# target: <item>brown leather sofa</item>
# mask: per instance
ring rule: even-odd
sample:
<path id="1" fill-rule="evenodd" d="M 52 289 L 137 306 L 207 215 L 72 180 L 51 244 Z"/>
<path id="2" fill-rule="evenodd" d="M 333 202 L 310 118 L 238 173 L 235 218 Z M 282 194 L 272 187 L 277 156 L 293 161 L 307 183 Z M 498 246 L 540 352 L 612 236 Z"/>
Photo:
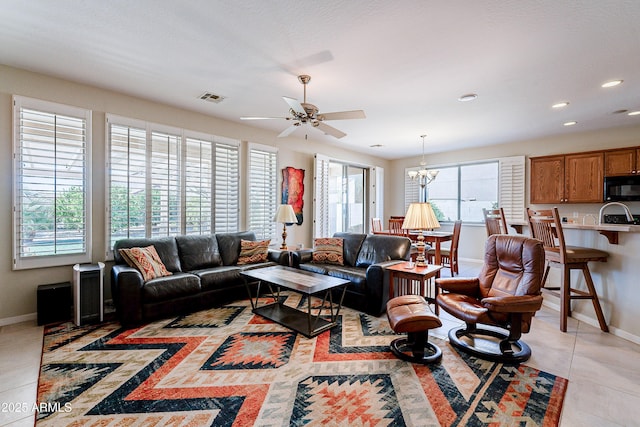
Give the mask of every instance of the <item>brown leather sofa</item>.
<path id="1" fill-rule="evenodd" d="M 237 265 L 242 239 L 256 241 L 254 232 L 238 232 L 236 233 L 220 233 L 213 235 L 198 235 L 137 239 L 125 239 L 117 241 L 114 246 L 114 265 L 111 270 L 111 282 L 112 294 L 118 318 L 124 327 L 131 327 L 153 319 L 161 318 L 223 304 L 235 300 L 249 297 L 241 274 L 244 270 L 288 263 L 288 253 L 279 251 L 269 251 L 268 262 L 248 265 Z M 157 278 L 145 282 L 140 272 L 135 268 L 128 266 L 118 250 L 124 248 L 145 247 L 150 245 L 154 246 L 160 258 L 171 275 Z"/>

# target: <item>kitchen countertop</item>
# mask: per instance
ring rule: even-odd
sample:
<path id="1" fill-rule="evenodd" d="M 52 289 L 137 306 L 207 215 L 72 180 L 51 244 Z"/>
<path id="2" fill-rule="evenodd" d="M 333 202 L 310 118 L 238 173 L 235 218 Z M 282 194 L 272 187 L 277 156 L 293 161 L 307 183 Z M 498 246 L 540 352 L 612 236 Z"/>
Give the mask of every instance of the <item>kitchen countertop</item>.
<path id="1" fill-rule="evenodd" d="M 611 244 L 618 244 L 618 232 L 640 232 L 640 225 L 626 224 L 591 224 L 569 223 L 562 223 L 563 230 L 564 229 L 595 230 L 606 237 Z"/>

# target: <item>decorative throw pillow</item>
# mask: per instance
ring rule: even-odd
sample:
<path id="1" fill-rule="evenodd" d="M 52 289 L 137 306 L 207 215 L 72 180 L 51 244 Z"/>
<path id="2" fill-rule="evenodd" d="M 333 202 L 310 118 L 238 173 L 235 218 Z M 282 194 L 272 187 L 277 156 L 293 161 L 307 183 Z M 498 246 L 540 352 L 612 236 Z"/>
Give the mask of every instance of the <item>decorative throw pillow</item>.
<path id="1" fill-rule="evenodd" d="M 318 238 L 314 240 L 314 248 L 312 262 L 317 263 L 344 265 L 343 246 L 343 238 Z"/>
<path id="2" fill-rule="evenodd" d="M 158 277 L 162 277 L 172 275 L 172 273 L 168 271 L 157 253 L 156 248 L 152 245 L 147 247 L 137 247 L 126 249 L 118 249 L 121 255 L 128 265 L 139 270 L 142 275 L 145 282 Z"/>
<path id="3" fill-rule="evenodd" d="M 267 262 L 268 248 L 271 240 L 253 241 L 245 240 L 241 239 L 241 249 L 237 264 L 242 265 Z"/>

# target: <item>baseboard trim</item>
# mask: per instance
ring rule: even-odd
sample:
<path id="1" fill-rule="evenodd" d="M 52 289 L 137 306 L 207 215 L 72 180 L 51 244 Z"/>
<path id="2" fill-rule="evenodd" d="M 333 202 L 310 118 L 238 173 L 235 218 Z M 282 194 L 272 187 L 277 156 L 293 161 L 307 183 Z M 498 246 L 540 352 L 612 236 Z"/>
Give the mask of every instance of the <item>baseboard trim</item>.
<path id="1" fill-rule="evenodd" d="M 30 313 L 28 314 L 12 317 L 0 319 L 0 326 L 5 326 L 24 322 L 28 321 L 37 320 L 37 313 Z"/>
<path id="2" fill-rule="evenodd" d="M 640 337 L 632 334 L 624 330 L 609 325 L 609 333 L 616 336 L 637 344 L 640 344 Z M 571 317 L 599 329 L 600 327 L 598 322 L 596 318 L 593 318 L 580 313 L 572 312 Z M 559 315 L 560 309 L 559 304 L 552 303 L 545 299 L 543 302 L 544 307 L 550 308 L 558 312 Z"/>

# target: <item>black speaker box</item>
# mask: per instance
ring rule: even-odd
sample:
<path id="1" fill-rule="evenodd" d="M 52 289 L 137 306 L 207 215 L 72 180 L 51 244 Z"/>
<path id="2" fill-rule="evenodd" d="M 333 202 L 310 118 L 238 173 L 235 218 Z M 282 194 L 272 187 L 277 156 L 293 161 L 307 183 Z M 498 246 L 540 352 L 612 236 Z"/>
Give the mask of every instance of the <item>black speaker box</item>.
<path id="1" fill-rule="evenodd" d="M 37 324 L 42 325 L 70 320 L 74 317 L 72 309 L 73 304 L 71 282 L 64 282 L 55 284 L 41 285 L 37 287 Z"/>

